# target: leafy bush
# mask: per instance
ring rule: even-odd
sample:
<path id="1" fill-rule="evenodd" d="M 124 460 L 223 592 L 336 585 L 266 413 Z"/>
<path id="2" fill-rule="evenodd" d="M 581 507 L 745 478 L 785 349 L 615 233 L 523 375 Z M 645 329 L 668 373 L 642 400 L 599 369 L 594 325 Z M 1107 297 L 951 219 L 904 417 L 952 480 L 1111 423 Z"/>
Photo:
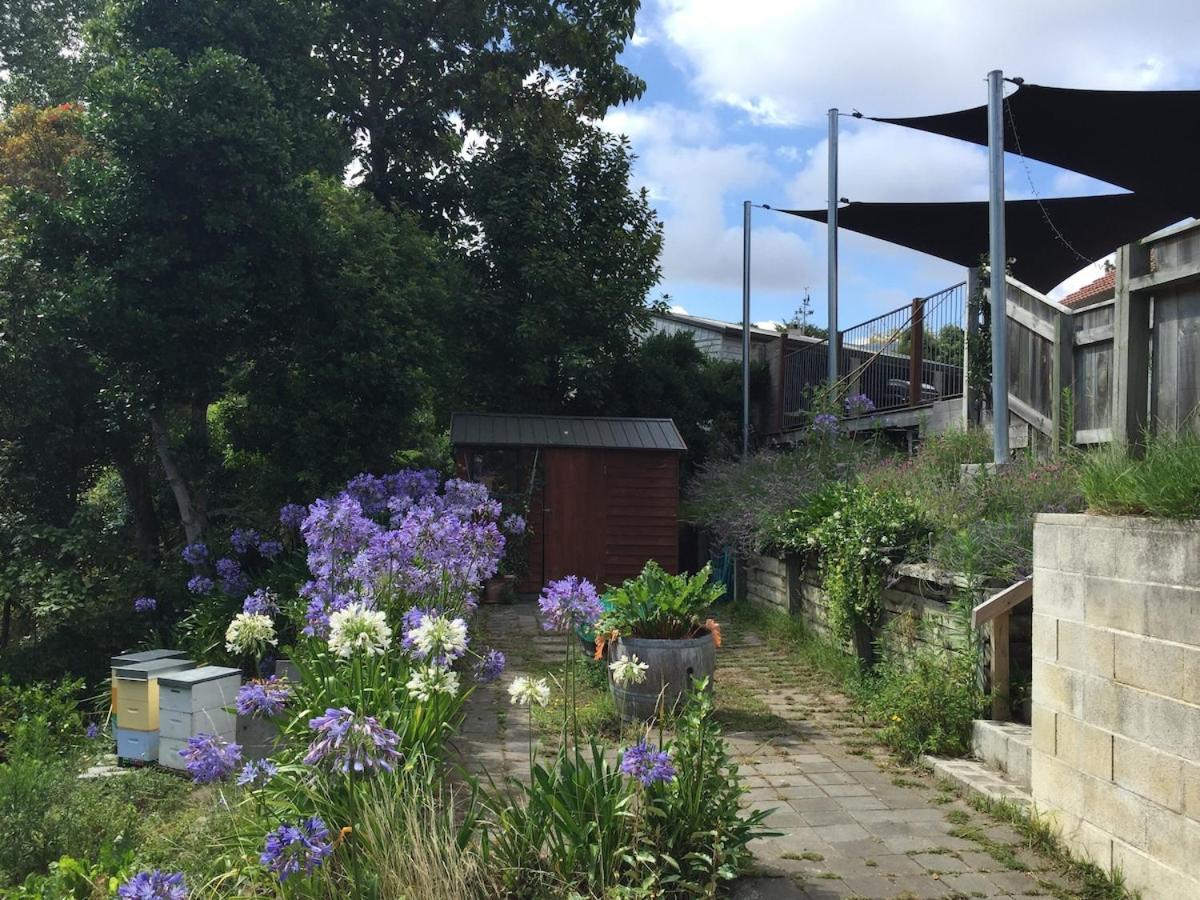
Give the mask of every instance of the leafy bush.
<path id="1" fill-rule="evenodd" d="M 843 639 L 850 639 L 857 625 L 874 626 L 878 620 L 885 577 L 890 568 L 904 559 L 916 541 L 928 533 L 929 526 L 919 509 L 906 497 L 895 493 L 876 491 L 864 486 L 836 484 L 826 488 L 827 495 L 819 501 L 819 506 L 833 511 L 809 531 L 809 543 L 819 554 L 819 571 L 829 602 L 829 624 L 834 634 Z"/>
<path id="2" fill-rule="evenodd" d="M 725 593 L 723 583 L 711 581 L 711 567 L 707 565 L 694 575 L 670 575 L 657 562 L 650 560 L 639 575 L 605 594 L 606 609 L 596 626 L 597 633 L 608 636 L 621 636 L 654 639 L 680 639 L 694 636 L 704 625 L 704 615 L 708 608 Z"/>
<path id="3" fill-rule="evenodd" d="M 8 895 L 14 900 L 106 900 L 114 895 L 119 885 L 133 874 L 133 853 L 117 854 L 106 847 L 96 862 L 92 863 L 69 856 L 64 856 L 50 865 L 48 875 L 28 877 L 15 891 Z"/>
<path id="4" fill-rule="evenodd" d="M 0 759 L 6 758 L 8 745 L 23 729 L 32 729 L 46 737 L 38 751 L 58 754 L 78 745 L 84 735 L 83 719 L 79 706 L 83 685 L 82 680 L 65 680 L 53 685 L 35 684 L 22 686 L 14 685 L 6 675 L 0 678 Z"/>
<path id="5" fill-rule="evenodd" d="M 1080 473 L 1082 491 L 1090 510 L 1111 515 L 1134 515 L 1176 519 L 1200 519 L 1200 437 L 1191 431 L 1168 437 L 1147 437 L 1141 457 L 1132 456 L 1126 447 L 1115 446 L 1091 453 L 1083 461 Z"/>

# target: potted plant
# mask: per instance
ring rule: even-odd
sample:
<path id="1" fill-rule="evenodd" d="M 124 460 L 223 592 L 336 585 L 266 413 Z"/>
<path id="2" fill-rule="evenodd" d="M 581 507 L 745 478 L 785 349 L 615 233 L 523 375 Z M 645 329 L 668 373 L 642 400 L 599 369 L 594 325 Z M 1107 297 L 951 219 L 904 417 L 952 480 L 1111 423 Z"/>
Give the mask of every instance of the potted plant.
<path id="1" fill-rule="evenodd" d="M 609 657 L 609 683 L 618 710 L 624 720 L 649 720 L 662 711 L 674 711 L 691 689 L 694 679 L 707 679 L 711 685 L 715 667 L 715 649 L 720 643 L 719 626 L 707 614 L 708 607 L 725 593 L 724 584 L 712 581 L 709 564 L 693 576 L 668 574 L 655 561 L 649 561 L 639 576 L 608 592 L 603 599 L 605 610 L 596 625 L 596 658 Z"/>
<path id="2" fill-rule="evenodd" d="M 529 535 L 527 521 L 522 514 L 512 513 L 504 517 L 500 524 L 505 540 L 505 551 L 500 563 L 497 574 L 487 580 L 485 584 L 484 602 L 492 604 L 499 603 L 505 595 L 528 570 L 528 545 Z"/>

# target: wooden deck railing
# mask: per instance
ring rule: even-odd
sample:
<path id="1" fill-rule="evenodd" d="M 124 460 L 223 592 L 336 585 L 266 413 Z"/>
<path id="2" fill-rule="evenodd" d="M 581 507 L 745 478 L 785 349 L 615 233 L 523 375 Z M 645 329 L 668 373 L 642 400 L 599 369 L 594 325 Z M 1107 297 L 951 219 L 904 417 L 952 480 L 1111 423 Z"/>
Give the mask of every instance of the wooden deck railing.
<path id="1" fill-rule="evenodd" d="M 992 719 L 1008 722 L 1012 717 L 1010 683 L 1010 618 L 1012 610 L 1019 604 L 1033 597 L 1033 578 L 1027 578 L 1006 588 L 974 607 L 971 618 L 973 627 L 978 628 L 989 622 L 991 626 L 991 677 Z"/>

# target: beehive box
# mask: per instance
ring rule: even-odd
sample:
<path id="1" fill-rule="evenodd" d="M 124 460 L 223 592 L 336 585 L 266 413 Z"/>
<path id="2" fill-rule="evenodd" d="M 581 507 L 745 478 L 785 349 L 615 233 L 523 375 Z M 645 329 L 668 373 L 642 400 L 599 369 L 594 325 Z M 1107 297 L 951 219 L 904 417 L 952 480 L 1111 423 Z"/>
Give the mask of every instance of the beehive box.
<path id="1" fill-rule="evenodd" d="M 117 709 L 117 678 L 114 670 L 118 668 L 144 662 L 150 662 L 162 659 L 177 659 L 186 658 L 186 651 L 167 649 L 154 649 L 145 651 L 127 652 L 110 658 L 110 667 L 113 671 L 110 678 L 110 711 L 113 715 L 113 723 L 115 728 Z"/>
<path id="2" fill-rule="evenodd" d="M 115 689 L 115 712 L 118 722 L 118 729 L 127 729 L 139 731 L 157 731 L 159 712 L 159 676 L 189 668 L 194 665 L 194 661 L 186 658 L 160 658 L 154 660 L 121 665 L 113 668 L 113 682 Z"/>
<path id="3" fill-rule="evenodd" d="M 214 734 L 228 741 L 235 741 L 236 720 L 232 711 L 241 679 L 239 669 L 216 666 L 204 666 L 197 668 L 163 675 L 159 680 L 159 720 L 160 738 L 158 762 L 165 767 L 180 769 L 186 767 L 180 755 L 190 737 L 202 733 Z"/>
<path id="4" fill-rule="evenodd" d="M 123 728 L 119 727 L 116 729 L 117 739 L 117 755 L 119 759 L 130 761 L 152 762 L 157 761 L 159 757 L 160 741 L 158 732 Z"/>

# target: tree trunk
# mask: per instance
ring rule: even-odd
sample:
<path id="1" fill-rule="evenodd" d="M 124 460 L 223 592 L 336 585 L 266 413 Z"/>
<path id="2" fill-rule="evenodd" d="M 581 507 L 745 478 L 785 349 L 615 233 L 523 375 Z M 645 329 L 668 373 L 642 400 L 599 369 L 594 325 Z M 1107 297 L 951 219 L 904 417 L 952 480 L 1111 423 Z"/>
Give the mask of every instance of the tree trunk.
<path id="1" fill-rule="evenodd" d="M 136 549 L 140 560 L 149 567 L 157 564 L 159 553 L 159 524 L 153 498 L 153 491 L 146 465 L 137 456 L 129 436 L 123 433 L 114 434 L 111 449 L 112 457 L 122 481 L 133 518 Z"/>
<path id="2" fill-rule="evenodd" d="M 155 448 L 169 486 L 176 501 L 187 544 L 201 542 L 207 524 L 202 511 L 194 504 L 191 491 L 175 459 L 170 444 L 170 438 L 162 406 L 157 404 L 151 406 L 148 412 Z"/>

